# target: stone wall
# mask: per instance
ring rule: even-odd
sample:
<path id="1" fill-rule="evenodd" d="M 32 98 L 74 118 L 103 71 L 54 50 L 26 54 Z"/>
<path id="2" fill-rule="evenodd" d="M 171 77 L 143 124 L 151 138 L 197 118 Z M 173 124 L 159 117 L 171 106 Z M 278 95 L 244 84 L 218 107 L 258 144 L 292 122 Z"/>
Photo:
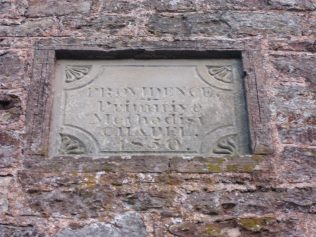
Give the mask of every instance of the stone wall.
<path id="1" fill-rule="evenodd" d="M 162 236 L 198 236 L 303 236 L 310 237 L 316 235 L 316 197 L 315 186 L 316 164 L 316 106 L 315 102 L 316 80 L 316 0 L 154 0 L 80 0 L 74 1 L 58 0 L 0 0 L 0 233 L 0 237 L 53 236 L 59 237 L 82 236 Z M 26 162 L 27 112 L 33 106 L 27 103 L 33 72 L 35 45 L 46 39 L 56 42 L 74 42 L 81 40 L 96 44 L 100 42 L 109 49 L 141 48 L 149 43 L 160 45 L 170 42 L 189 45 L 195 42 L 218 40 L 232 42 L 259 42 L 264 61 L 262 67 L 266 74 L 265 81 L 269 105 L 274 151 L 273 155 L 255 155 L 249 158 L 257 162 L 253 165 L 244 165 L 238 160 L 226 165 L 222 160 L 197 158 L 192 160 L 166 159 L 157 160 L 153 157 L 138 157 L 127 160 L 117 158 L 94 160 L 88 158 L 72 159 L 57 159 L 47 164 L 44 152 L 31 162 Z"/>

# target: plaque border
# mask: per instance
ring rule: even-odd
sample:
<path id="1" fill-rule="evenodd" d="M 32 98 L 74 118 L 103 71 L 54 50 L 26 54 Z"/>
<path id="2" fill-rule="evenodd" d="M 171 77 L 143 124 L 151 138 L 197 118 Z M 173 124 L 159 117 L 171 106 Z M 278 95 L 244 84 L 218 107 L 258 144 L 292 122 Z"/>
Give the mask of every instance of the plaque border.
<path id="1" fill-rule="evenodd" d="M 142 59 L 214 59 L 218 58 L 223 59 L 227 59 L 236 58 L 241 60 L 244 74 L 244 85 L 246 97 L 250 137 L 251 151 L 252 155 L 271 155 L 274 151 L 270 123 L 270 116 L 265 81 L 266 76 L 263 67 L 263 52 L 260 46 L 260 40 L 251 40 L 246 42 L 231 40 L 210 40 L 166 41 L 139 41 L 127 43 L 125 46 L 117 45 L 119 43 L 115 40 L 108 42 L 107 40 L 95 42 L 75 39 L 62 39 L 58 40 L 46 39 L 42 39 L 37 42 L 34 47 L 34 54 L 32 78 L 28 96 L 26 114 L 26 143 L 25 150 L 26 158 L 31 157 L 35 157 L 48 158 L 48 145 L 50 123 L 51 119 L 53 86 L 52 84 L 54 77 L 56 60 L 61 59 L 83 59 L 87 60 L 92 59 L 125 59 L 129 58 Z M 162 157 L 167 158 L 162 155 L 156 157 Z"/>

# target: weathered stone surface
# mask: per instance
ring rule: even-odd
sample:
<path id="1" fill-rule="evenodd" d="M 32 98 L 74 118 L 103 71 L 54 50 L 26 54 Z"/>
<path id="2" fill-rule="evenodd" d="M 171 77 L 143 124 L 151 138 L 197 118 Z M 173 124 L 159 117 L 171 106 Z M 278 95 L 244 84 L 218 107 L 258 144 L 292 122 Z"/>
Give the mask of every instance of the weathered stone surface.
<path id="1" fill-rule="evenodd" d="M 240 159 L 235 159 L 234 157 L 228 158 L 219 158 L 207 159 L 200 157 L 194 159 L 190 159 L 184 160 L 180 158 L 174 157 L 170 162 L 170 167 L 172 171 L 183 173 L 212 173 L 233 172 L 250 173 L 254 171 L 258 162 L 258 161 L 262 161 L 262 158 L 259 154 L 258 156 L 248 157 L 244 157 Z"/>
<path id="2" fill-rule="evenodd" d="M 112 223 L 94 223 L 83 227 L 83 228 L 75 230 L 67 229 L 62 231 L 55 236 L 58 237 L 146 237 L 146 231 L 144 223 L 139 214 L 131 212 L 116 216 L 116 217 Z"/>
<path id="3" fill-rule="evenodd" d="M 280 55 L 273 58 L 272 57 L 272 61 L 275 67 L 279 72 L 280 73 L 280 77 L 287 78 L 288 82 L 292 78 L 298 81 L 302 78 L 302 79 L 306 80 L 308 89 L 312 91 L 316 91 L 316 69 L 314 65 L 314 63 L 316 60 L 316 56 L 314 55 L 296 55 L 286 56 Z M 301 88 L 296 89 L 299 91 Z M 309 47 L 314 47 L 310 45 Z"/>
<path id="4" fill-rule="evenodd" d="M 30 0 L 29 3 L 28 10 L 27 8 L 26 16 L 32 17 L 49 16 L 59 16 L 71 14 L 88 14 L 91 6 L 91 1 L 82 0 L 76 1 L 76 4 L 71 4 L 71 2 L 64 0 L 58 1 L 58 2 L 50 0 L 39 1 L 37 0 Z"/>
<path id="5" fill-rule="evenodd" d="M 315 10 L 316 8 L 316 3 L 312 0 L 268 0 L 267 3 L 267 5 L 272 7 L 273 8 L 282 9 L 301 10 Z"/>
<path id="6" fill-rule="evenodd" d="M 313 13 L 309 15 L 308 20 L 311 24 L 311 27 L 308 29 L 307 34 L 311 34 L 309 35 L 314 36 L 316 35 L 316 25 L 315 27 L 316 23 L 315 25 L 316 21 L 316 13 L 315 13 L 316 11 L 313 11 Z"/>
<path id="7" fill-rule="evenodd" d="M 316 137 L 316 131 L 314 126 L 310 127 L 309 125 L 308 127 L 298 128 L 293 128 L 287 129 L 289 128 L 284 128 L 280 127 L 280 136 L 284 144 L 292 144 L 296 142 L 300 144 L 306 144 L 315 145 Z M 313 118 L 312 118 L 313 120 L 315 119 Z"/>
<path id="8" fill-rule="evenodd" d="M 289 147 L 285 147 L 281 161 L 277 165 L 281 167 L 279 175 L 284 179 L 291 183 L 295 183 L 306 182 L 312 181 L 315 177 L 316 173 L 316 161 L 315 157 L 316 153 L 316 148 L 303 148 Z"/>
<path id="9" fill-rule="evenodd" d="M 114 225 L 113 216 L 133 210 L 143 216 L 141 221 L 138 214 L 132 215 L 131 219 L 136 219 L 144 236 L 179 236 L 196 237 L 207 236 L 250 237 L 257 236 L 286 237 L 291 236 L 308 237 L 315 236 L 315 87 L 316 17 L 314 0 L 203 0 L 197 1 L 175 0 L 152 1 L 146 0 L 104 0 L 70 1 L 0 0 L 0 94 L 15 101 L 13 114 L 5 109 L 10 103 L 2 102 L 0 113 L 0 182 L 0 237 L 52 237 L 59 233 L 67 236 L 86 235 L 95 225 L 97 233 L 110 230 L 117 235 L 130 231 L 134 224 L 125 224 L 122 228 Z M 170 49 L 170 42 L 177 49 L 193 50 L 218 49 L 231 51 L 237 48 L 244 48 L 243 57 L 256 49 L 256 54 L 244 68 L 247 74 L 253 73 L 252 63 L 260 66 L 258 75 L 264 75 L 257 89 L 266 88 L 269 108 L 273 114 L 268 123 L 272 128 L 275 153 L 270 155 L 218 159 L 210 158 L 181 159 L 173 157 L 149 156 L 100 159 L 65 157 L 47 159 L 47 149 L 43 149 L 33 156 L 29 156 L 26 137 L 30 135 L 27 129 L 30 120 L 23 115 L 38 108 L 44 112 L 45 95 L 51 93 L 46 87 L 50 73 L 46 67 L 55 60 L 36 59 L 47 54 L 38 48 L 54 49 L 68 47 L 77 51 L 72 53 L 58 52 L 58 56 L 77 56 L 102 59 L 105 54 L 81 52 L 83 48 L 112 51 L 126 49 Z M 27 106 L 26 90 L 38 97 Z M 42 80 L 44 87 L 30 87 L 30 81 Z M 43 121 L 41 116 L 34 124 L 39 128 Z M 257 56 L 263 56 L 263 61 L 258 62 Z M 48 109 L 44 117 L 50 113 Z"/>
<path id="10" fill-rule="evenodd" d="M 158 12 L 188 12 L 197 11 L 197 9 L 198 3 L 194 1 L 187 1 L 183 0 L 171 1 L 165 0 L 161 1 L 157 1 L 153 2 L 149 0 L 145 1 L 145 4 L 154 9 Z"/>
<path id="11" fill-rule="evenodd" d="M 43 36 L 58 35 L 58 30 L 59 32 L 55 19 L 51 18 L 34 18 L 36 19 L 27 20 L 21 23 L 13 25 L 0 25 L 0 36 L 13 37 L 18 37 L 23 36 L 25 37 L 30 36 L 34 37 L 35 36 Z"/>
<path id="12" fill-rule="evenodd" d="M 200 11 L 205 10 L 221 9 L 226 10 L 230 10 L 237 9 L 235 10 L 244 9 L 250 10 L 257 9 L 263 9 L 266 5 L 265 1 L 257 0 L 238 0 L 238 4 L 235 0 L 224 0 L 226 1 L 218 0 L 203 0 L 198 3 L 198 8 Z"/>
<path id="13" fill-rule="evenodd" d="M 18 18 L 24 15 L 28 6 L 28 1 L 26 0 L 2 0 L 0 3 L 0 18 L 7 18 L 5 17 L 12 18 Z"/>
<path id="14" fill-rule="evenodd" d="M 139 211 L 144 211 L 152 209 L 165 209 L 172 206 L 173 199 L 176 193 L 169 189 L 168 185 L 173 182 L 170 178 L 166 181 L 167 186 L 156 189 L 149 186 L 143 180 L 142 191 L 137 191 L 130 185 L 141 179 L 137 179 L 133 176 L 129 176 L 122 174 L 108 174 L 104 171 L 95 173 L 78 173 L 74 170 L 70 175 L 60 174 L 48 174 L 44 176 L 40 173 L 21 173 L 19 176 L 24 189 L 28 194 L 28 201 L 31 208 L 42 216 L 77 216 L 81 218 L 92 217 L 102 217 L 109 211 L 117 211 L 123 207 L 123 203 L 130 208 Z"/>
<path id="15" fill-rule="evenodd" d="M 33 45 L 36 40 L 35 39 L 31 39 L 28 41 L 24 41 L 23 39 L 19 38 L 1 37 L 0 35 L 0 47 L 2 52 L 5 52 L 9 50 L 13 47 L 13 45 L 16 50 L 21 50 L 20 52 L 24 49 Z M 28 49 L 27 51 L 25 51 L 23 52 L 31 53 Z"/>
<path id="16" fill-rule="evenodd" d="M 39 234 L 35 227 L 31 226 L 22 226 L 6 225 L 0 224 L 0 237 L 44 237 L 44 235 L 43 234 Z"/>
<path id="17" fill-rule="evenodd" d="M 106 211 L 113 210 L 115 209 L 114 200 L 113 202 L 114 194 L 112 189 L 106 190 L 99 188 L 95 181 L 88 182 L 95 177 L 91 175 L 87 175 L 87 181 L 81 184 L 75 180 L 72 182 L 76 182 L 73 187 L 69 186 L 65 188 L 53 190 L 52 186 L 50 188 L 44 183 L 39 183 L 37 187 L 31 187 L 27 190 L 30 193 L 29 204 L 32 209 L 43 216 L 77 216 L 80 218 L 92 218 L 104 215 Z M 102 188 L 109 188 L 106 186 Z M 46 191 L 51 190 L 50 193 Z"/>
<path id="18" fill-rule="evenodd" d="M 22 113 L 21 99 L 16 95 L 12 94 L 2 93 L 0 91 L 0 118 L 1 122 L 0 125 L 3 125 L 15 122 L 19 119 Z"/>
<path id="19" fill-rule="evenodd" d="M 233 33 L 240 36 L 251 36 L 255 34 L 269 34 L 276 35 L 274 34 L 283 35 L 302 35 L 305 29 L 307 30 L 306 24 L 304 20 L 303 15 L 288 13 L 284 13 L 281 15 L 268 12 L 266 13 L 254 13 L 249 16 L 249 14 L 240 12 L 230 13 L 226 12 L 221 16 L 222 20 L 228 24 L 231 28 Z M 291 18 L 291 22 L 287 21 Z"/>
<path id="20" fill-rule="evenodd" d="M 70 35 L 74 34 L 87 37 L 91 37 L 95 34 L 102 38 L 104 36 L 101 34 L 118 35 L 123 35 L 130 36 L 134 35 L 135 27 L 136 23 L 134 18 L 130 16 L 126 15 L 120 15 L 108 14 L 104 13 L 95 19 L 88 19 L 81 17 L 69 16 L 65 16 L 61 17 L 62 30 L 62 34 Z"/>
<path id="21" fill-rule="evenodd" d="M 248 130 L 245 100 L 240 71 L 239 62 L 235 60 L 105 60 L 97 62 L 83 61 L 59 61 L 56 73 L 55 97 L 50 138 L 50 155 L 96 155 L 100 156 L 108 154 L 124 155 L 139 154 L 171 154 L 191 156 L 213 156 L 244 154 L 249 153 Z"/>
<path id="22" fill-rule="evenodd" d="M 229 25 L 221 19 L 215 14 L 202 15 L 198 14 L 180 15 L 171 16 L 167 15 L 156 14 L 151 16 L 148 24 L 148 31 L 154 35 L 159 36 L 163 34 L 169 34 L 183 36 L 187 36 L 191 34 L 208 34 L 217 36 L 220 35 L 228 35 L 231 33 L 231 29 Z"/>
<path id="23" fill-rule="evenodd" d="M 28 81 L 26 80 L 25 76 L 26 70 L 27 72 L 28 65 L 24 65 L 25 60 L 27 60 L 27 56 L 25 52 L 25 51 L 4 50 L 0 50 L 0 89 L 9 89 L 18 88 L 26 85 Z"/>
<path id="24" fill-rule="evenodd" d="M 125 199 L 124 201 L 134 209 L 138 211 L 145 211 L 151 209 L 158 209 L 167 208 L 171 206 L 171 201 L 174 195 L 173 193 L 169 193 L 164 191 L 160 192 L 141 192 L 133 194 L 127 194 Z"/>
<path id="25" fill-rule="evenodd" d="M 220 13 L 216 12 L 210 12 L 206 14 L 195 13 L 178 15 L 170 15 L 156 14 L 151 17 L 148 24 L 148 31 L 157 36 L 164 34 L 169 34 L 181 36 L 186 36 L 191 34 L 233 37 L 235 34 L 237 37 L 248 36 L 252 36 L 260 34 L 284 35 L 288 34 L 293 35 L 302 35 L 304 31 L 308 29 L 306 26 L 304 18 L 300 15 L 293 13 L 285 13 L 281 15 L 268 12 L 266 13 L 254 13 L 250 15 L 248 13 L 238 12 L 224 12 Z M 288 19 L 291 19 L 291 24 L 288 23 Z"/>
<path id="26" fill-rule="evenodd" d="M 53 174 L 31 173 L 21 173 L 19 177 L 23 187 L 28 196 L 28 201 L 32 209 L 42 216 L 76 216 L 82 219 L 88 217 L 103 217 L 107 211 L 122 210 L 127 207 L 139 211 L 159 210 L 161 213 L 168 212 L 174 208 L 184 208 L 191 212 L 199 212 L 206 215 L 215 216 L 227 215 L 236 216 L 249 213 L 259 215 L 273 213 L 277 211 L 282 212 L 287 210 L 304 213 L 315 213 L 315 190 L 311 188 L 301 188 L 287 189 L 281 188 L 274 190 L 266 184 L 267 180 L 256 181 L 257 188 L 251 186 L 249 178 L 241 176 L 205 178 L 196 180 L 199 176 L 183 175 L 166 176 L 162 174 L 158 176 L 141 174 L 138 178 L 133 175 L 108 174 L 104 171 L 95 173 L 78 173 L 74 171 L 68 174 Z M 173 190 L 176 186 L 187 194 L 177 193 Z M 222 183 L 226 183 L 228 188 L 224 187 Z M 174 202 L 181 199 L 181 203 Z"/>
<path id="27" fill-rule="evenodd" d="M 279 236 L 285 237 L 285 236 L 298 233 L 292 229 L 293 227 L 294 221 L 289 219 L 287 220 L 278 220 L 273 216 L 262 216 L 258 217 L 243 217 L 236 219 L 232 219 L 214 222 L 184 222 L 179 224 L 175 224 L 169 227 L 169 232 L 176 236 L 183 237 L 206 237 L 210 236 L 219 237 L 238 237 L 242 236 L 247 237 L 266 236 L 270 237 Z"/>
<path id="28" fill-rule="evenodd" d="M 143 1 L 138 1 L 120 0 L 102 0 L 102 12 L 105 13 L 111 13 L 126 14 L 136 11 L 143 10 L 141 9 L 145 6 L 144 5 Z"/>
<path id="29" fill-rule="evenodd" d="M 3 176 L 12 176 L 15 172 L 16 167 L 20 164 L 21 158 L 20 159 L 21 153 L 22 151 L 20 142 L 22 136 L 16 131 L 11 131 L 13 130 L 9 131 L 0 132 L 0 175 Z M 2 127 L 6 126 L 7 125 L 2 125 Z"/>
<path id="30" fill-rule="evenodd" d="M 315 99 L 314 86 L 310 85 L 308 88 L 304 86 L 297 85 L 295 86 L 278 86 L 276 93 L 279 97 L 274 101 L 276 111 L 277 125 L 282 142 L 286 144 L 292 144 L 296 143 L 300 144 L 315 145 L 316 140 L 315 123 Z"/>
<path id="31" fill-rule="evenodd" d="M 194 193 L 189 196 L 188 203 L 193 206 L 194 210 L 198 211 L 204 214 L 214 216 L 223 214 L 237 216 L 243 214 L 250 213 L 260 215 L 272 213 L 277 210 L 284 211 L 289 210 L 307 213 L 314 213 L 315 199 L 316 196 L 314 188 L 304 188 L 298 189 L 281 190 L 278 192 L 254 192 L 256 193 L 248 192 L 238 192 L 236 191 L 227 193 L 227 192 Z"/>
<path id="32" fill-rule="evenodd" d="M 0 168 L 14 168 L 17 164 L 17 160 L 19 156 L 20 149 L 19 148 L 20 144 L 19 139 L 21 139 L 19 135 L 20 134 L 18 134 L 14 132 L 0 132 L 0 147 L 1 145 L 0 154 Z"/>
<path id="33" fill-rule="evenodd" d="M 302 11 L 307 10 L 311 11 L 316 9 L 316 4 L 311 0 L 269 0 L 265 1 L 259 0 L 240 0 L 237 2 L 234 0 L 213 0 L 191 1 L 187 1 L 183 0 L 173 1 L 164 0 L 164 1 L 144 3 L 159 12 L 176 12 L 174 13 L 185 12 L 203 11 L 214 10 L 264 10 L 262 9 L 268 10 L 272 9 L 285 10 L 295 10 Z"/>
<path id="34" fill-rule="evenodd" d="M 292 51 L 305 52 L 303 51 L 312 52 L 316 52 L 316 42 L 314 38 L 307 39 L 303 40 L 298 39 L 290 40 L 286 40 L 282 39 L 272 40 L 269 42 L 269 46 L 272 50 L 279 51 Z"/>
<path id="35" fill-rule="evenodd" d="M 139 173 L 144 173 L 148 172 L 157 173 L 166 172 L 170 170 L 169 158 L 161 156 L 139 156 L 131 157 L 131 159 L 125 159 L 121 157 L 116 156 L 112 156 L 107 159 L 100 159 L 94 160 L 90 157 L 82 157 L 77 159 L 69 156 L 64 156 L 43 161 L 43 159 L 34 157 L 29 162 L 25 162 L 25 165 L 29 168 L 39 172 L 43 171 L 48 172 L 58 172 L 62 170 L 69 172 L 75 171 L 86 172 L 99 172 L 97 171 L 116 172 Z"/>
<path id="36" fill-rule="evenodd" d="M 12 177 L 1 177 L 0 180 L 0 212 L 4 213 L 8 211 L 8 193 L 9 185 L 12 180 Z"/>
<path id="37" fill-rule="evenodd" d="M 283 56 L 276 56 L 273 59 L 273 63 L 277 71 L 273 76 L 276 80 L 273 92 L 276 96 L 276 98 L 273 103 L 273 108 L 276 118 L 277 126 L 282 143 L 289 144 L 297 144 L 316 145 L 316 140 L 315 121 L 316 116 L 315 109 L 315 95 L 316 87 L 315 78 L 316 72 L 312 62 L 316 60 L 315 56 L 308 56 L 304 55 L 294 56 L 288 56 L 288 60 Z"/>

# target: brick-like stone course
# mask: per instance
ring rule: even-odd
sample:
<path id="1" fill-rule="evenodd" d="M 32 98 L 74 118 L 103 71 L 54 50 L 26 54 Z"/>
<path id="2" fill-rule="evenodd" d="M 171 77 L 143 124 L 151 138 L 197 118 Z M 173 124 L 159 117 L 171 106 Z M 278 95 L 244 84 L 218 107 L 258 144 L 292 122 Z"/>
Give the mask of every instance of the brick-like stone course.
<path id="1" fill-rule="evenodd" d="M 82 0 L 74 1 L 2 0 L 0 4 L 0 237 L 100 236 L 199 237 L 206 236 L 295 236 L 310 237 L 316 235 L 315 201 L 316 147 L 316 5 L 315 0 L 203 0 L 199 1 L 173 0 L 154 1 L 150 0 Z M 230 49 L 242 45 L 249 49 L 259 48 L 263 59 L 261 69 L 265 76 L 263 81 L 269 103 L 265 113 L 271 113 L 269 124 L 272 130 L 272 141 L 275 149 L 273 154 L 238 158 L 212 159 L 196 158 L 188 161 L 178 157 L 135 157 L 131 159 L 116 157 L 101 159 L 63 157 L 47 160 L 45 150 L 30 158 L 26 147 L 30 119 L 28 112 L 34 107 L 41 108 L 45 113 L 44 100 L 39 100 L 26 104 L 31 93 L 44 97 L 48 92 L 47 88 L 31 88 L 38 62 L 49 64 L 54 62 L 39 60 L 45 53 L 35 52 L 34 48 L 66 45 L 78 50 L 81 45 L 87 47 L 95 46 L 103 50 L 157 48 L 165 49 L 171 41 L 183 49 L 216 48 L 216 42 L 221 42 L 222 49 Z M 41 75 L 47 80 L 51 72 L 44 70 Z M 35 121 L 40 125 L 47 117 Z M 263 134 L 266 128 L 260 128 Z"/>

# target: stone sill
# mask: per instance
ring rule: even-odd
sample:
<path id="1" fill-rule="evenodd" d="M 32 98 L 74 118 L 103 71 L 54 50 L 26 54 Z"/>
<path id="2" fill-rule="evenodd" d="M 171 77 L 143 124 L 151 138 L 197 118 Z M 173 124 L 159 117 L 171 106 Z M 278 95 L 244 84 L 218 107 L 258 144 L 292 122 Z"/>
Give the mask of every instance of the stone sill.
<path id="1" fill-rule="evenodd" d="M 181 157 L 153 156 L 132 156 L 127 158 L 120 156 L 98 157 L 98 158 L 86 156 L 58 156 L 50 158 L 44 158 L 40 156 L 33 156 L 25 162 L 25 168 L 29 169 L 35 172 L 71 172 L 80 170 L 80 172 L 116 172 L 139 173 L 160 173 L 164 172 L 187 173 L 196 173 L 200 174 L 217 173 L 251 173 L 256 170 L 256 166 L 266 160 L 266 156 L 262 155 L 246 155 L 244 156 L 233 156 L 211 157 L 195 157 L 187 159 Z"/>

